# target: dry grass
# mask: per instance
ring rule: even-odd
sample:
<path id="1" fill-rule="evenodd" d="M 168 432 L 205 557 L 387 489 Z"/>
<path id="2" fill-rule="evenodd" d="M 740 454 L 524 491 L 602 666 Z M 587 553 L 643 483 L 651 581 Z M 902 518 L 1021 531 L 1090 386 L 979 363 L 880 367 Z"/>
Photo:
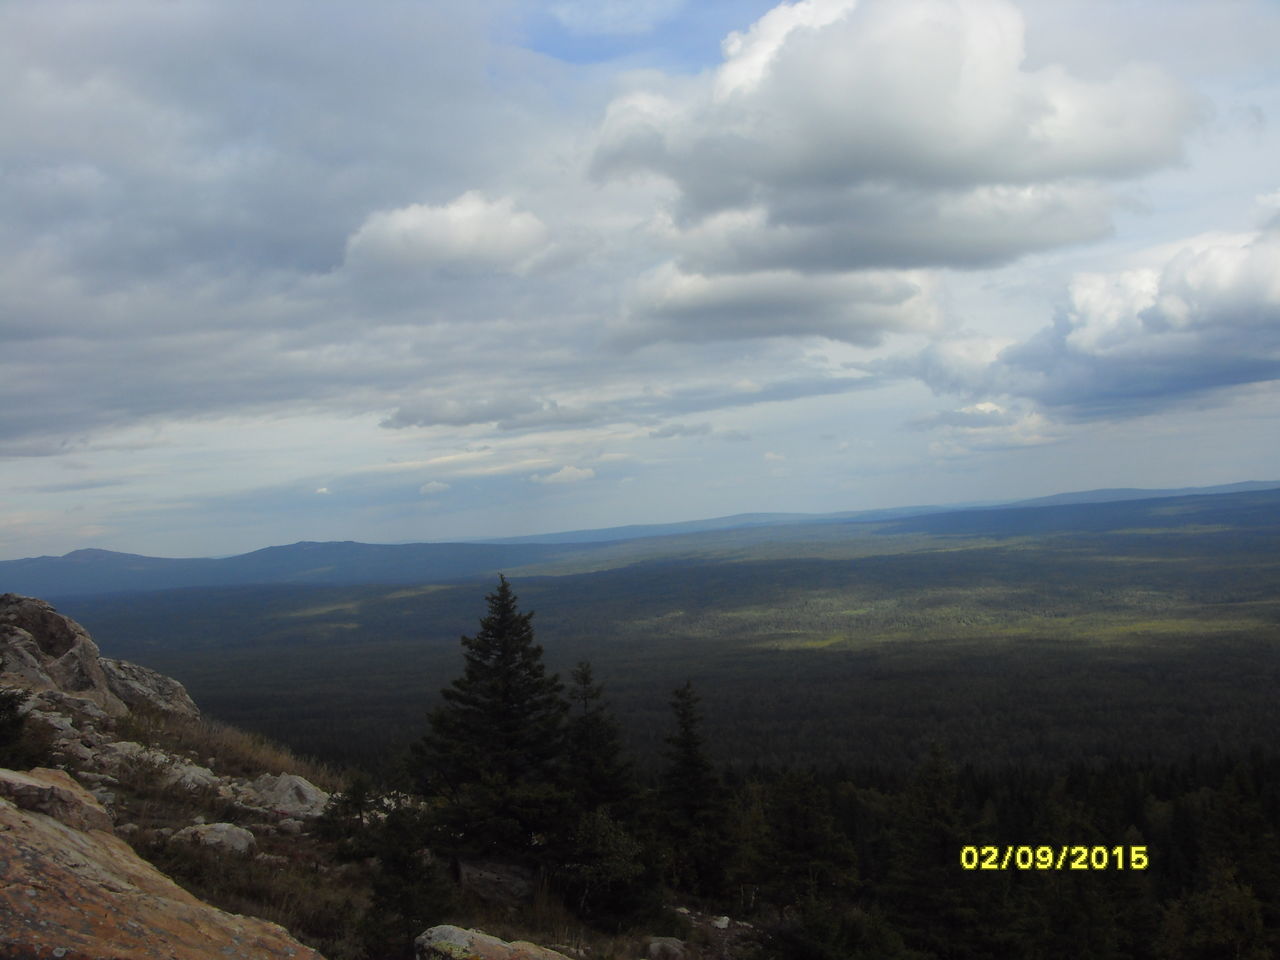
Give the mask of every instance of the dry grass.
<path id="1" fill-rule="evenodd" d="M 117 732 L 121 737 L 159 748 L 169 753 L 192 758 L 195 762 L 203 764 L 211 757 L 215 760 L 214 768 L 218 775 L 251 778 L 266 774 L 294 773 L 330 793 L 345 788 L 345 778 L 334 768 L 297 755 L 287 748 L 263 737 L 208 718 L 193 719 L 135 709 L 132 715 L 117 722 Z"/>

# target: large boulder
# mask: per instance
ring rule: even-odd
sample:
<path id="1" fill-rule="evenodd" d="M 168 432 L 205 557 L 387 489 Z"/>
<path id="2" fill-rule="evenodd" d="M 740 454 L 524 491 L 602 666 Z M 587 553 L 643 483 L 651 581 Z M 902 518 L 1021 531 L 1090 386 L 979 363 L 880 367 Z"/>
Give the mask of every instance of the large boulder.
<path id="1" fill-rule="evenodd" d="M 144 707 L 163 712 L 194 718 L 200 717 L 200 712 L 181 682 L 157 672 L 127 661 L 100 657 L 99 662 L 109 688 L 118 698 L 130 708 Z"/>
<path id="2" fill-rule="evenodd" d="M 570 960 L 564 954 L 524 941 L 506 942 L 477 930 L 468 930 L 450 925 L 442 925 L 428 929 L 415 940 L 415 960 Z"/>
<path id="3" fill-rule="evenodd" d="M 220 822 L 209 824 L 200 824 L 184 828 L 172 836 L 172 841 L 193 843 L 232 853 L 244 855 L 251 853 L 257 843 L 254 835 L 248 830 L 230 823 Z"/>
<path id="4" fill-rule="evenodd" d="M 3 660 L 5 672 L 19 677 L 25 686 L 38 690 L 57 690 L 94 703 L 109 715 L 118 717 L 128 713 L 128 707 L 112 690 L 100 662 L 99 649 L 81 625 L 61 615 L 45 601 L 4 593 L 0 598 L 0 656 Z"/>
<path id="5" fill-rule="evenodd" d="M 251 789 L 261 800 L 261 806 L 298 819 L 314 818 L 321 815 L 329 801 L 330 794 L 312 784 L 303 777 L 292 774 L 283 773 L 277 776 L 264 774 L 252 782 Z"/>
<path id="6" fill-rule="evenodd" d="M 0 798 L 0 863 L 4 863 L 4 881 L 0 886 L 0 955 L 9 960 L 100 960 L 106 956 L 118 960 L 286 960 L 324 960 L 321 955 L 293 939 L 282 927 L 261 920 L 226 913 L 199 900 L 137 856 L 124 841 L 102 830 L 79 828 L 95 819 L 91 801 L 81 797 L 78 810 L 73 797 L 63 806 L 48 807 L 55 815 L 20 808 L 12 800 Z M 62 788 L 48 779 L 46 770 L 26 775 Z"/>

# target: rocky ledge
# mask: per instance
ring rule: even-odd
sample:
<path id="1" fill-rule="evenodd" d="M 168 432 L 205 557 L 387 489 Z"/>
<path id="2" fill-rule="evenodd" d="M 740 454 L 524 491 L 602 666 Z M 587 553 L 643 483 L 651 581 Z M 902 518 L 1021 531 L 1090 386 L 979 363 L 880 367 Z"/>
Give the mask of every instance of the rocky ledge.
<path id="1" fill-rule="evenodd" d="M 292 938 L 282 927 L 260 920 L 227 913 L 199 901 L 135 854 L 125 842 L 112 834 L 106 810 L 65 772 L 39 768 L 22 774 L 0 769 L 0 862 L 5 870 L 0 891 L 0 955 L 13 960 L 45 960 L 56 956 L 65 960 L 207 960 L 216 956 L 228 960 L 324 960 L 320 955 Z"/>
<path id="2" fill-rule="evenodd" d="M 259 830 L 279 834 L 297 833 L 322 812 L 330 796 L 303 778 L 287 772 L 261 775 L 252 780 L 215 774 L 213 757 L 203 762 L 119 737 L 120 725 L 138 710 L 195 721 L 200 713 L 180 682 L 132 663 L 104 658 L 84 628 L 40 599 L 0 594 L 0 688 L 20 688 L 29 694 L 22 708 L 29 722 L 43 729 L 52 759 L 64 769 L 38 768 L 23 772 L 0 768 L 0 956 L 17 960 L 98 960 L 107 956 L 117 960 L 259 960 L 324 960 L 275 924 L 218 910 L 187 892 L 144 860 L 117 834 L 136 834 L 138 825 L 118 819 L 117 801 L 122 779 L 144 782 L 152 789 L 216 797 Z M 228 855 L 252 855 L 255 834 L 233 823 L 195 824 L 169 833 L 171 842 L 208 845 Z"/>

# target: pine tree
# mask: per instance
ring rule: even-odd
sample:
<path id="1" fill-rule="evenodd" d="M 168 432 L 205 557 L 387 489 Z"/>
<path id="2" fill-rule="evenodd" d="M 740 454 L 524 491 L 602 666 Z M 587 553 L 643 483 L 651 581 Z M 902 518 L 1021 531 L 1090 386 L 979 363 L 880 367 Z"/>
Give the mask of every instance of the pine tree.
<path id="1" fill-rule="evenodd" d="M 419 790 L 440 800 L 437 844 L 457 855 L 494 855 L 538 858 L 540 850 L 563 819 L 568 799 L 563 789 L 564 721 L 567 708 L 558 676 L 545 674 L 541 647 L 534 642 L 531 613 L 521 613 L 507 579 L 501 576 L 498 589 L 487 597 L 488 611 L 474 637 L 463 636 L 465 673 L 440 693 L 445 703 L 430 715 L 430 730 L 412 749 Z"/>

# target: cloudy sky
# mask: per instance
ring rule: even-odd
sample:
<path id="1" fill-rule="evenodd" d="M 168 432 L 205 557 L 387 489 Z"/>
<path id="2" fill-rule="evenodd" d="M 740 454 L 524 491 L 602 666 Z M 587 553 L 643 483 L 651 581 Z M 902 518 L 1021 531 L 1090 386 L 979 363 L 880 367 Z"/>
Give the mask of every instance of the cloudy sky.
<path id="1" fill-rule="evenodd" d="M 94 547 L 170 556 L 224 555 L 302 539 L 384 542 L 492 536 L 763 511 L 824 511 L 1018 497 L 1108 486 L 1182 486 L 1280 477 L 1280 5 L 1272 0 L 806 0 L 774 6 L 752 0 L 81 0 L 7 0 L 0 16 L 0 560 Z"/>

